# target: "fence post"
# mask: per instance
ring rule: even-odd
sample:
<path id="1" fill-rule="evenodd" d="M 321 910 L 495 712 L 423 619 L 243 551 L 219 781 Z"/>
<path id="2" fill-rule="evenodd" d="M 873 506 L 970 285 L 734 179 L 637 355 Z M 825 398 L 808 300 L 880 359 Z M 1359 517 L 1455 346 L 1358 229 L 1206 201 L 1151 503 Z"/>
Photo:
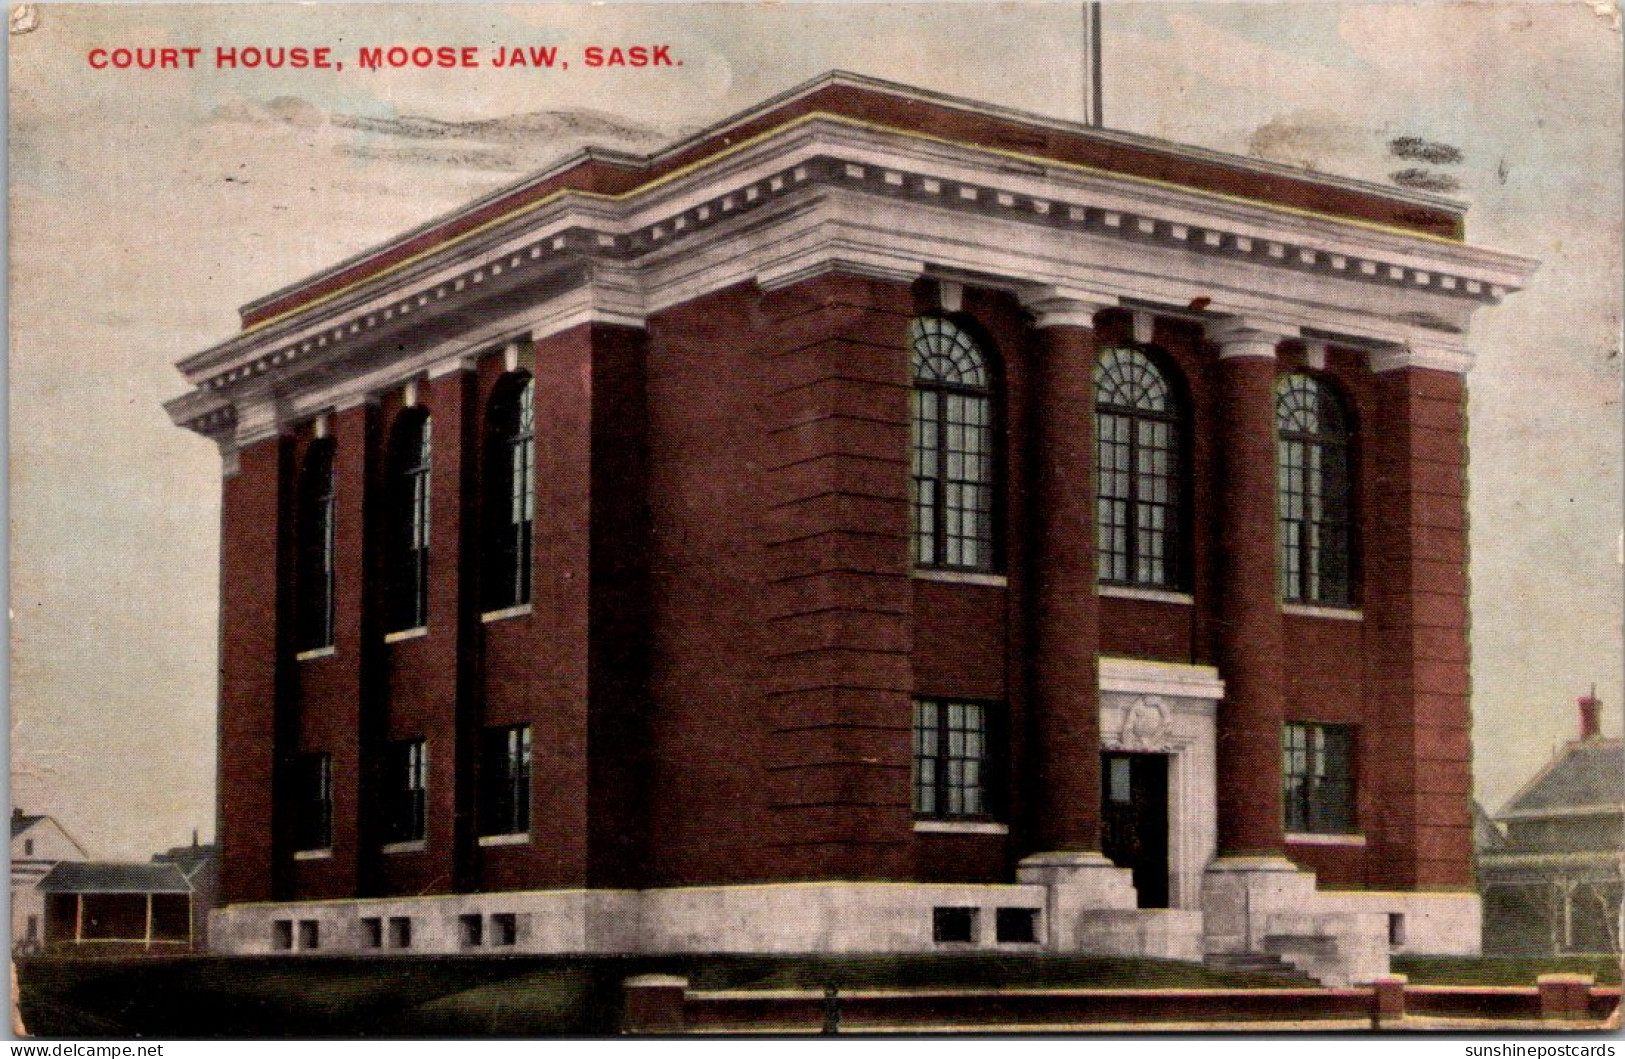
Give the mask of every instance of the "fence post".
<path id="1" fill-rule="evenodd" d="M 1540 975 L 1537 979 L 1542 1019 L 1574 1020 L 1587 1018 L 1589 1011 L 1589 991 L 1595 980 L 1593 976 L 1561 973 Z"/>
<path id="2" fill-rule="evenodd" d="M 684 1008 L 688 978 L 662 975 L 639 975 L 626 978 L 623 983 L 624 1006 L 623 1033 L 633 1034 L 682 1032 L 686 1024 Z"/>
<path id="3" fill-rule="evenodd" d="M 832 1035 L 839 1034 L 841 1014 L 840 1000 L 837 987 L 830 985 L 825 987 L 824 994 L 824 1017 L 822 1033 L 826 1035 Z"/>
<path id="4" fill-rule="evenodd" d="M 1400 974 L 1392 974 L 1375 979 L 1372 984 L 1374 995 L 1373 1028 L 1382 1028 L 1386 1025 L 1404 1019 L 1406 1011 L 1405 990 L 1408 980 L 1407 976 Z"/>

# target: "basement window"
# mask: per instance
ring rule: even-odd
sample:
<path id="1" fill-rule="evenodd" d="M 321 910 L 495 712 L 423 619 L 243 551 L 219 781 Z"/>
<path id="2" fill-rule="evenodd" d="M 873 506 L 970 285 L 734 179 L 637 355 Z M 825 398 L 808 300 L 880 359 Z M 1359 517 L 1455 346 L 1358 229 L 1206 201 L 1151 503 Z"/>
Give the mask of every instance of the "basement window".
<path id="1" fill-rule="evenodd" d="M 381 918 L 375 917 L 367 917 L 360 920 L 363 948 L 379 949 L 383 947 L 383 922 Z"/>
<path id="2" fill-rule="evenodd" d="M 939 944 L 974 942 L 977 916 L 977 909 L 969 907 L 938 907 L 933 909 L 933 941 Z"/>
<path id="3" fill-rule="evenodd" d="M 1405 915 L 1400 913 L 1391 913 L 1388 917 L 1388 937 L 1390 947 L 1397 948 L 1406 944 Z"/>
<path id="4" fill-rule="evenodd" d="M 272 947 L 277 950 L 293 950 L 293 920 L 275 920 L 272 924 Z"/>
<path id="5" fill-rule="evenodd" d="M 464 947 L 480 947 L 483 943 L 483 917 L 478 914 L 465 914 L 459 916 L 459 923 L 461 942 Z"/>
<path id="6" fill-rule="evenodd" d="M 508 913 L 492 914 L 493 944 L 499 946 L 512 946 L 516 944 L 518 923 L 516 914 Z"/>
<path id="7" fill-rule="evenodd" d="M 1037 942 L 1036 931 L 1037 910 L 1029 908 L 998 908 L 996 912 L 996 937 L 999 944 L 1033 944 Z"/>
<path id="8" fill-rule="evenodd" d="M 391 948 L 403 949 L 411 947 L 412 939 L 412 923 L 409 917 L 390 917 L 389 922 L 389 939 Z"/>
<path id="9" fill-rule="evenodd" d="M 319 948 L 319 922 L 314 920 L 300 920 L 299 925 L 299 948 L 309 950 Z"/>

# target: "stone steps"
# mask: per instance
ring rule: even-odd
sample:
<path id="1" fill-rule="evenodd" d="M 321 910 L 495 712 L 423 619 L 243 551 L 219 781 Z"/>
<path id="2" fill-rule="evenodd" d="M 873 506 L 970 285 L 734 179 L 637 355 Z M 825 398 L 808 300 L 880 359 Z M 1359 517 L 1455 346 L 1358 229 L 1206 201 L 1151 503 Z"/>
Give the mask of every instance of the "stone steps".
<path id="1" fill-rule="evenodd" d="M 1317 987 L 1322 984 L 1301 970 L 1287 963 L 1274 953 L 1209 953 L 1203 957 L 1203 966 L 1220 971 L 1271 975 L 1283 979 L 1283 985 L 1299 985 L 1307 987 Z"/>

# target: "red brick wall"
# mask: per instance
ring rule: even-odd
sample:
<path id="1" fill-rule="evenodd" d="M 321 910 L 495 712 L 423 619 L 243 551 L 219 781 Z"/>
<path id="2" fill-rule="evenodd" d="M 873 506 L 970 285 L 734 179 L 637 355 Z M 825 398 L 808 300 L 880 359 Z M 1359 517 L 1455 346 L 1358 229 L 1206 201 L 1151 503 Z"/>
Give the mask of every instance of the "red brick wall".
<path id="1" fill-rule="evenodd" d="M 1372 812 L 1380 832 L 1367 879 L 1375 887 L 1468 887 L 1471 840 L 1467 584 L 1465 389 L 1462 377 L 1424 369 L 1409 369 L 1380 376 L 1376 387 L 1384 430 L 1367 431 L 1379 472 L 1368 522 L 1373 541 L 1367 579 L 1367 620 L 1376 639 L 1366 659 L 1373 695 L 1369 720 L 1382 726 L 1371 743 L 1380 760 Z"/>
<path id="2" fill-rule="evenodd" d="M 238 472 L 222 484 L 221 655 L 218 786 L 219 827 L 222 856 L 220 891 L 224 903 L 271 899 L 274 869 L 272 819 L 277 694 L 276 673 L 279 583 L 277 531 L 284 487 L 280 439 L 269 439 L 240 451 Z"/>
<path id="3" fill-rule="evenodd" d="M 248 448 L 224 492 L 221 808 L 224 900 L 581 886 L 665 885 L 812 878 L 1009 879 L 1018 858 L 1036 849 L 1032 681 L 1035 425 L 1047 411 L 1035 378 L 1038 337 L 1012 297 L 967 289 L 964 307 L 996 358 L 1002 436 L 1004 588 L 911 579 L 907 511 L 908 319 L 933 303 L 930 288 L 832 275 L 769 293 L 741 286 L 656 315 L 645 332 L 589 325 L 546 339 L 535 351 L 538 493 L 532 614 L 481 623 L 471 541 L 456 543 L 475 522 L 477 457 L 488 398 L 504 368 L 497 352 L 419 388 L 435 424 L 430 635 L 384 646 L 378 620 L 377 498 L 388 432 L 401 408 L 400 394 L 332 416 L 338 500 L 337 638 L 333 657 L 294 663 L 287 626 L 289 555 L 277 538 L 310 429 Z M 1371 375 L 1361 354 L 1333 350 L 1326 373 L 1341 386 L 1361 431 L 1355 458 L 1365 621 L 1283 618 L 1282 717 L 1358 726 L 1358 819 L 1367 847 L 1288 846 L 1288 854 L 1337 886 L 1461 886 L 1467 878 L 1467 728 L 1463 407 L 1459 378 L 1425 370 Z M 1194 605 L 1107 598 L 1099 605 L 1102 654 L 1214 664 L 1227 616 L 1218 597 L 1220 367 L 1192 325 L 1162 320 L 1155 335 L 1185 394 L 1193 524 L 1183 561 Z M 1009 739 L 1009 836 L 914 833 L 910 808 L 910 700 L 918 693 L 1004 702 Z M 522 723 L 533 726 L 532 836 L 529 845 L 477 847 L 473 832 L 474 755 L 480 727 Z M 334 755 L 335 853 L 323 862 L 271 856 L 273 743 L 280 722 L 283 758 L 302 748 Z M 379 855 L 369 791 L 385 741 L 422 736 L 430 739 L 430 838 L 427 852 Z M 1102 314 L 1099 344 L 1126 340 L 1127 314 Z M 1294 370 L 1303 356 L 1288 345 L 1274 371 Z M 1275 787 L 1254 799 L 1278 812 Z"/>

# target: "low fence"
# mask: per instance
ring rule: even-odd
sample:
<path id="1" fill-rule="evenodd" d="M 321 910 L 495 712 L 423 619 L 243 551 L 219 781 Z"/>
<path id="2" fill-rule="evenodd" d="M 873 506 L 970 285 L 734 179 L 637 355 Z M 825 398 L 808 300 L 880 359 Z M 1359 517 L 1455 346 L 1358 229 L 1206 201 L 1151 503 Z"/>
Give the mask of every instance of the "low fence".
<path id="1" fill-rule="evenodd" d="M 1101 989 L 777 990 L 692 991 L 686 978 L 643 975 L 625 980 L 624 1033 L 635 1034 L 767 1032 L 812 1033 L 920 1031 L 942 1029 L 1071 1029 L 1099 1025 L 1288 1024 L 1368 1022 L 1372 1029 L 1396 1026 L 1407 1019 L 1477 1020 L 1514 1022 L 1547 1021 L 1554 1028 L 1581 1028 L 1610 1020 L 1620 1004 L 1620 989 L 1595 987 L 1592 977 L 1576 975 L 1545 975 L 1532 987 L 1411 986 L 1403 976 L 1390 976 L 1367 986 L 1344 989 Z"/>

